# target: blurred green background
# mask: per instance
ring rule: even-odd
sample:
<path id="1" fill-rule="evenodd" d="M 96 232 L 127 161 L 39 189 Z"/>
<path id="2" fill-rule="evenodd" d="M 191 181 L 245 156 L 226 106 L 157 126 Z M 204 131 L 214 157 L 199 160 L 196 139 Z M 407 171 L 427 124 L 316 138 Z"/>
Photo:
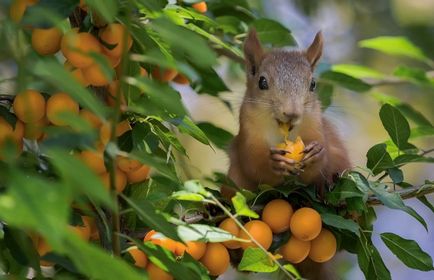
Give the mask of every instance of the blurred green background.
<path id="1" fill-rule="evenodd" d="M 405 36 L 424 51 L 432 59 L 434 55 L 434 0 L 375 0 L 362 1 L 340 0 L 313 1 L 299 0 L 264 0 L 262 1 L 248 1 L 256 10 L 258 14 L 277 20 L 291 30 L 300 47 L 307 47 L 318 30 L 322 30 L 325 38 L 325 49 L 319 69 L 326 68 L 331 64 L 358 64 L 370 67 L 388 75 L 393 73 L 395 68 L 402 65 L 421 68 L 433 75 L 434 70 L 421 63 L 400 57 L 389 56 L 369 49 L 359 48 L 358 41 L 379 36 Z M 421 112 L 432 122 L 434 121 L 434 92 L 432 88 L 406 84 L 384 85 L 362 94 L 342 89 L 335 89 L 332 105 L 325 111 L 326 116 L 337 126 L 347 145 L 354 166 L 366 166 L 366 153 L 370 147 L 389 138 L 384 129 L 378 116 L 380 104 L 373 96 L 378 93 L 395 96 L 408 103 Z M 241 103 L 245 88 L 244 81 L 244 73 L 241 68 L 222 59 L 218 71 L 232 91 L 221 95 L 236 109 L 232 112 L 220 99 L 206 95 L 198 95 L 187 86 L 177 86 L 196 121 L 209 121 L 235 134 L 238 129 L 238 108 Z M 428 234 L 418 222 L 403 212 L 377 207 L 377 221 L 374 226 L 375 232 L 394 232 L 406 238 L 416 240 L 425 251 L 434 257 L 434 214 L 415 198 L 405 202 L 422 215 L 429 225 Z M 187 161 L 190 171 L 194 176 L 203 177 L 215 171 L 226 172 L 228 165 L 228 159 L 225 151 L 218 150 L 214 152 L 204 145 L 185 137 L 184 141 L 190 157 Z M 383 244 L 378 235 L 374 235 L 374 241 L 392 275 L 392 279 L 407 279 L 434 280 L 434 272 L 422 272 L 405 267 Z M 340 253 L 330 265 L 339 271 L 340 279 L 365 279 L 357 265 L 357 260 L 354 255 Z M 406 180 L 414 184 L 421 184 L 427 179 L 434 180 L 434 165 L 424 164 L 413 164 L 404 168 Z M 233 270 L 221 279 L 265 279 L 265 275 L 237 275 Z M 427 149 L 434 147 L 433 138 L 423 138 L 414 143 Z M 434 201 L 432 194 L 429 200 Z"/>

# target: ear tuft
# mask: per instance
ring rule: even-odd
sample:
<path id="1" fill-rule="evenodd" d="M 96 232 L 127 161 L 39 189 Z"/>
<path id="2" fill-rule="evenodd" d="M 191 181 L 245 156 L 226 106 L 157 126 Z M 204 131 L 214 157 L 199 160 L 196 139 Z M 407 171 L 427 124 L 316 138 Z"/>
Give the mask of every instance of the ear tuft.
<path id="1" fill-rule="evenodd" d="M 244 43 L 244 53 L 245 57 L 246 69 L 251 75 L 255 75 L 256 73 L 263 55 L 263 50 L 260 43 L 256 32 L 254 28 L 250 29 L 250 30 Z"/>
<path id="2" fill-rule="evenodd" d="M 314 69 L 316 65 L 322 54 L 323 48 L 323 38 L 322 33 L 320 30 L 316 35 L 313 41 L 306 51 L 306 57 L 311 65 L 311 68 Z"/>

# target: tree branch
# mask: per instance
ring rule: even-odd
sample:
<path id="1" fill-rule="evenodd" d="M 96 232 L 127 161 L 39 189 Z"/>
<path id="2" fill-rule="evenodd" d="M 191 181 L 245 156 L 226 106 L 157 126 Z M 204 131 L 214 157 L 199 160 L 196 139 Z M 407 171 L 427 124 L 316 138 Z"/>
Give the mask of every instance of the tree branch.
<path id="1" fill-rule="evenodd" d="M 403 189 L 397 191 L 393 191 L 391 192 L 396 193 L 403 199 L 407 199 L 411 198 L 420 197 L 429 194 L 434 193 L 434 184 L 426 184 L 419 186 L 415 186 Z M 367 204 L 371 205 L 381 205 L 382 203 L 375 195 L 373 195 L 368 198 Z"/>

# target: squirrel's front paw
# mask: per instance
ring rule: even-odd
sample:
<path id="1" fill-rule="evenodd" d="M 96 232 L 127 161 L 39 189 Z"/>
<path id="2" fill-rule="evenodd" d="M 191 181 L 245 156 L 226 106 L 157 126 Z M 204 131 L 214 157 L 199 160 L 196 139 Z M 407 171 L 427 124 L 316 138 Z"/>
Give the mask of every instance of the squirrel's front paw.
<path id="1" fill-rule="evenodd" d="M 316 141 L 313 141 L 307 145 L 303 151 L 306 154 L 301 162 L 303 167 L 309 166 L 310 165 L 316 162 L 322 157 L 324 153 L 324 149 L 323 145 Z"/>
<path id="2" fill-rule="evenodd" d="M 303 172 L 303 169 L 301 169 L 301 164 L 292 159 L 286 158 L 285 155 L 288 151 L 280 149 L 272 148 L 270 150 L 270 154 L 271 168 L 273 172 L 277 175 L 284 176 L 288 176 L 292 175 L 296 176 Z"/>

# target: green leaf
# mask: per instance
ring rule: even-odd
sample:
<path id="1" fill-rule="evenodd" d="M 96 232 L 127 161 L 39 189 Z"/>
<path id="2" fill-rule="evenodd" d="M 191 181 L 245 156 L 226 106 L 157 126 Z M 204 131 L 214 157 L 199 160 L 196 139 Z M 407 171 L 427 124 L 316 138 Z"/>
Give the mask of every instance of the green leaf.
<path id="1" fill-rule="evenodd" d="M 389 271 L 385 265 L 378 251 L 374 245 L 373 245 L 371 240 L 366 238 L 364 234 L 360 234 L 360 239 L 357 245 L 357 250 L 358 262 L 361 269 L 364 274 L 366 279 L 378 279 L 391 280 L 391 276 Z"/>
<path id="2" fill-rule="evenodd" d="M 331 69 L 335 72 L 339 72 L 358 79 L 367 78 L 369 78 L 380 79 L 384 77 L 384 74 L 374 69 L 364 66 L 360 65 L 348 64 L 334 64 L 336 65 L 332 65 Z"/>
<path id="3" fill-rule="evenodd" d="M 424 61 L 428 59 L 421 49 L 416 46 L 411 42 L 407 38 L 399 36 L 382 36 L 373 38 L 360 41 L 359 44 L 360 47 L 374 49 L 382 52 L 388 54 L 393 55 L 404 56 L 419 60 Z"/>
<path id="4" fill-rule="evenodd" d="M 418 127 L 411 129 L 411 132 L 410 139 L 413 139 L 421 137 L 426 137 L 433 136 L 434 134 L 434 127 L 430 126 L 422 126 Z"/>
<path id="5" fill-rule="evenodd" d="M 384 127 L 388 133 L 392 140 L 398 148 L 403 150 L 409 147 L 408 141 L 410 134 L 410 128 L 408 122 L 398 109 L 389 104 L 384 104 L 381 108 L 379 114 Z"/>
<path id="6" fill-rule="evenodd" d="M 158 11 L 163 9 L 167 4 L 167 0 L 139 0 L 138 2 L 148 9 L 152 11 Z"/>
<path id="7" fill-rule="evenodd" d="M 268 273 L 276 271 L 278 267 L 272 260 L 270 255 L 258 248 L 254 248 L 248 247 L 244 252 L 241 261 L 238 266 L 238 270 L 241 271 L 262 272 L 266 272 Z"/>
<path id="8" fill-rule="evenodd" d="M 371 89 L 371 85 L 368 84 L 359 79 L 353 77 L 345 74 L 331 71 L 326 71 L 321 74 L 320 78 L 324 80 L 328 81 L 332 83 L 357 92 L 363 92 L 367 91 Z"/>
<path id="9" fill-rule="evenodd" d="M 208 192 L 202 185 L 199 180 L 191 180 L 184 182 L 183 188 L 189 192 L 196 193 L 200 194 L 206 197 L 210 196 L 209 195 Z"/>
<path id="10" fill-rule="evenodd" d="M 332 191 L 327 193 L 326 196 L 327 201 L 333 205 L 337 205 L 341 202 L 348 198 L 359 197 L 363 198 L 365 195 L 357 186 L 355 182 L 347 178 L 340 178 L 339 180 Z"/>
<path id="11" fill-rule="evenodd" d="M 283 265 L 283 267 L 295 277 L 295 280 L 301 280 L 302 278 L 300 274 L 297 270 L 294 265 L 288 263 L 288 264 Z"/>
<path id="12" fill-rule="evenodd" d="M 193 241 L 214 242 L 222 242 L 230 240 L 233 240 L 237 237 L 230 233 L 220 228 L 202 224 L 187 224 L 183 225 L 178 225 L 177 230 L 178 236 L 184 241 Z"/>
<path id="13" fill-rule="evenodd" d="M 359 236 L 360 232 L 359 233 L 360 228 L 358 224 L 352 220 L 350 219 L 346 219 L 341 216 L 329 213 L 322 213 L 321 216 L 323 223 L 336 228 L 350 231 L 354 233 Z"/>
<path id="14" fill-rule="evenodd" d="M 280 23 L 276 21 L 269 19 L 261 18 L 252 22 L 251 26 L 255 28 L 259 39 L 262 43 L 266 44 L 270 44 L 275 47 L 290 46 L 296 46 L 297 44 L 295 40 L 291 35 L 291 31 L 284 26 Z"/>
<path id="15" fill-rule="evenodd" d="M 114 21 L 116 16 L 118 12 L 118 1 L 114 0 L 86 0 L 86 4 L 93 10 L 95 10 L 98 14 L 100 16 L 105 20 L 110 23 Z"/>
<path id="16" fill-rule="evenodd" d="M 229 143 L 233 138 L 234 136 L 229 132 L 208 122 L 202 122 L 197 124 L 197 125 L 206 135 L 211 142 L 219 148 L 221 149 L 225 149 L 228 147 Z"/>
<path id="17" fill-rule="evenodd" d="M 174 199 L 178 200 L 193 201 L 202 201 L 205 199 L 202 195 L 185 191 L 179 191 L 172 193 L 171 197 Z"/>
<path id="18" fill-rule="evenodd" d="M 376 175 L 387 169 L 392 168 L 395 166 L 393 161 L 386 149 L 386 144 L 382 143 L 371 147 L 367 153 L 367 167 L 372 171 L 374 175 Z"/>
<path id="19" fill-rule="evenodd" d="M 73 156 L 66 152 L 55 150 L 51 150 L 47 152 L 55 168 L 59 171 L 63 181 L 73 187 L 75 191 L 80 192 L 87 195 L 91 198 L 98 202 L 104 203 L 107 206 L 113 207 L 113 204 L 109 194 L 103 184 L 100 178 L 86 165 L 75 156 Z M 80 173 L 80 177 L 76 175 Z"/>
<path id="20" fill-rule="evenodd" d="M 434 86 L 434 83 L 430 81 L 430 80 L 427 75 L 427 74 L 423 69 L 405 66 L 399 66 L 393 71 L 393 75 L 405 80 L 412 82 L 416 84 L 428 86 Z"/>
<path id="21" fill-rule="evenodd" d="M 172 123 L 177 126 L 180 131 L 180 132 L 185 133 L 191 136 L 200 142 L 206 145 L 210 144 L 209 140 L 205 134 L 188 116 L 184 116 L 184 118 L 180 118 L 172 119 L 171 122 Z"/>
<path id="22" fill-rule="evenodd" d="M 163 234 L 167 237 L 176 240 L 180 241 L 178 236 L 176 230 L 173 225 L 168 222 L 164 216 L 157 212 L 153 205 L 145 199 L 135 200 L 131 199 L 126 196 L 122 194 L 121 196 L 124 201 L 135 211 L 138 216 L 146 225 L 155 230 Z"/>
<path id="23" fill-rule="evenodd" d="M 65 0 L 61 1 L 55 0 L 39 0 L 37 5 L 32 5 L 27 7 L 24 15 L 22 21 L 23 25 L 29 25 L 33 27 L 44 28 L 50 28 L 56 25 L 61 21 L 68 17 L 73 11 L 80 1 L 76 0 Z"/>
<path id="24" fill-rule="evenodd" d="M 434 205 L 432 204 L 431 203 L 427 198 L 426 196 L 419 196 L 418 199 L 420 201 L 426 206 L 434 213 Z"/>
<path id="25" fill-rule="evenodd" d="M 64 245 L 66 254 L 80 271 L 85 274 L 91 279 L 130 279 L 135 280 L 144 279 L 143 275 L 139 273 L 125 262 L 120 259 L 109 254 L 90 242 L 86 242 L 82 240 L 77 236 L 73 232 L 69 233 Z"/>
<path id="26" fill-rule="evenodd" d="M 386 170 L 389 176 L 392 180 L 394 184 L 398 184 L 403 182 L 404 178 L 404 176 L 402 170 L 396 167 Z"/>
<path id="27" fill-rule="evenodd" d="M 181 101 L 180 94 L 167 85 L 156 82 L 144 77 L 127 77 L 125 82 L 138 88 L 146 94 L 134 101 L 131 105 L 133 111 L 147 115 L 153 115 L 169 119 L 174 115 L 180 117 L 185 116 L 186 111 Z"/>
<path id="28" fill-rule="evenodd" d="M 204 69 L 197 69 L 201 75 L 200 74 L 200 79 L 198 81 L 193 83 L 192 86 L 198 93 L 204 93 L 209 94 L 213 96 L 216 96 L 221 92 L 230 90 L 227 87 L 224 82 L 214 69 L 210 68 L 206 68 Z"/>
<path id="29" fill-rule="evenodd" d="M 427 225 L 425 221 L 412 207 L 406 206 L 399 195 L 399 194 L 392 192 L 388 192 L 385 185 L 381 184 L 375 185 L 369 185 L 369 188 L 386 207 L 393 209 L 401 210 L 405 212 L 413 217 L 421 223 L 427 231 Z"/>
<path id="30" fill-rule="evenodd" d="M 334 85 L 321 83 L 320 84 L 318 88 L 318 97 L 321 103 L 323 112 L 327 108 L 331 105 L 332 101 L 334 87 L 332 86 Z"/>
<path id="31" fill-rule="evenodd" d="M 405 239 L 395 234 L 391 233 L 381 233 L 381 238 L 386 245 L 393 253 L 396 256 L 407 266 L 411 268 L 416 269 L 423 271 L 429 271 L 434 270 L 432 258 L 425 252 L 419 247 L 418 243 L 412 240 Z"/>
<path id="32" fill-rule="evenodd" d="M 395 158 L 394 161 L 396 165 L 403 165 L 409 163 L 419 162 L 430 163 L 434 163 L 434 158 L 432 157 L 425 157 L 420 155 L 414 154 L 402 154 Z"/>
<path id="33" fill-rule="evenodd" d="M 250 209 L 247 204 L 246 199 L 240 192 L 237 192 L 236 194 L 231 200 L 233 204 L 236 214 L 240 216 L 245 216 L 253 218 L 259 218 L 259 215 L 255 212 Z"/>

